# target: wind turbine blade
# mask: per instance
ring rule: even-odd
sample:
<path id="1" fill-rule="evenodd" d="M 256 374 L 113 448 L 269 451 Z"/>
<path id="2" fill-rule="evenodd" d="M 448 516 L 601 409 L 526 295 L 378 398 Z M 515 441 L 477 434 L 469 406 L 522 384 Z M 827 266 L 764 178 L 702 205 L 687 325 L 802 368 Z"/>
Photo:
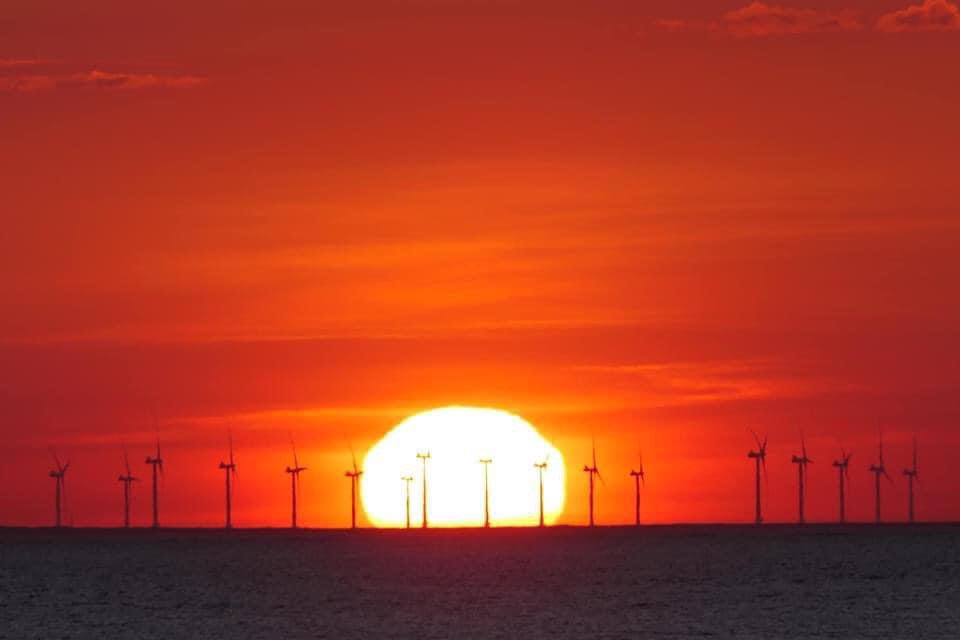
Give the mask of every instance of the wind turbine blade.
<path id="1" fill-rule="evenodd" d="M 879 451 L 879 464 L 881 467 L 884 466 L 883 445 L 883 432 L 881 426 L 879 433 L 878 447 Z"/>
<path id="2" fill-rule="evenodd" d="M 299 466 L 296 448 L 292 433 L 290 433 L 289 436 L 293 455 L 294 463 L 294 467 L 296 470 Z"/>
<path id="3" fill-rule="evenodd" d="M 51 447 L 50 450 L 52 456 L 55 462 L 56 467 L 58 471 L 60 471 L 62 467 L 62 466 L 56 453 L 54 448 Z"/>
<path id="4" fill-rule="evenodd" d="M 125 444 L 123 448 L 125 466 L 126 468 L 126 473 L 128 477 L 131 476 L 131 472 L 128 454 Z"/>
<path id="5" fill-rule="evenodd" d="M 356 474 L 358 470 L 356 460 L 355 452 L 352 446 L 352 443 L 350 443 L 350 450 L 351 454 L 352 462 L 353 473 Z"/>
<path id="6" fill-rule="evenodd" d="M 762 447 L 761 441 L 759 437 L 756 432 L 752 429 L 750 429 L 750 433 L 751 433 L 755 441 L 758 448 L 759 449 L 763 448 Z"/>
<path id="7" fill-rule="evenodd" d="M 234 450 L 233 445 L 232 432 L 228 430 L 229 450 L 229 456 L 231 466 L 235 465 L 234 464 Z"/>
<path id="8" fill-rule="evenodd" d="M 594 469 L 597 469 L 597 460 L 596 453 L 595 440 L 592 436 L 592 465 Z"/>
<path id="9" fill-rule="evenodd" d="M 912 458 L 914 475 L 915 474 L 916 476 L 918 469 L 917 441 L 918 440 L 914 436 L 913 443 L 913 454 Z"/>

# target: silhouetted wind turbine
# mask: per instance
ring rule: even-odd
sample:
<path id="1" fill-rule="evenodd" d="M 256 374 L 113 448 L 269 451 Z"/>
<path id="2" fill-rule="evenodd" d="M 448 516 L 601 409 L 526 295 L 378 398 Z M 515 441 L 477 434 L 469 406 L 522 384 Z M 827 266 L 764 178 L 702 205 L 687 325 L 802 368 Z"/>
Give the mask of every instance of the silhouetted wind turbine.
<path id="1" fill-rule="evenodd" d="M 913 442 L 913 449 L 912 464 L 911 468 L 906 469 L 902 472 L 908 479 L 909 492 L 908 503 L 908 523 L 915 523 L 914 496 L 914 480 L 918 478 L 917 443 L 915 436 Z"/>
<path id="2" fill-rule="evenodd" d="M 849 463 L 852 453 L 848 453 L 841 448 L 841 460 L 835 460 L 832 465 L 838 469 L 839 483 L 839 519 L 840 523 L 846 523 L 846 484 L 849 480 Z"/>
<path id="3" fill-rule="evenodd" d="M 406 528 L 411 529 L 410 504 L 410 483 L 415 479 L 411 476 L 405 476 L 401 478 L 405 485 L 405 499 L 406 521 Z"/>
<path id="4" fill-rule="evenodd" d="M 883 442 L 881 433 L 879 444 L 879 463 L 870 465 L 869 469 L 875 476 L 875 519 L 876 523 L 882 522 L 881 513 L 881 484 L 880 480 L 881 476 L 885 476 L 892 484 L 893 482 L 885 467 L 883 452 Z"/>
<path id="5" fill-rule="evenodd" d="M 163 460 L 161 456 L 159 437 L 156 443 L 156 454 L 152 457 L 148 455 L 144 463 L 152 466 L 152 527 L 155 529 L 159 527 L 158 506 L 158 468 L 161 475 L 163 472 Z"/>
<path id="6" fill-rule="evenodd" d="M 589 526 L 593 527 L 595 523 L 594 520 L 594 475 L 602 481 L 602 477 L 598 468 L 596 458 L 596 453 L 595 442 L 592 442 L 592 466 L 583 465 L 583 472 L 588 473 L 589 485 Z"/>
<path id="7" fill-rule="evenodd" d="M 123 482 L 124 510 L 124 528 L 130 528 L 130 487 L 131 483 L 139 480 L 132 475 L 130 467 L 129 460 L 126 449 L 124 449 L 125 475 L 120 475 L 118 481 Z"/>
<path id="8" fill-rule="evenodd" d="M 229 442 L 229 462 L 226 463 L 221 461 L 218 468 L 224 470 L 225 474 L 225 490 L 226 500 L 225 529 L 232 529 L 232 488 L 231 479 L 236 476 L 236 467 L 233 448 L 232 434 L 228 434 Z"/>
<path id="9" fill-rule="evenodd" d="M 798 492 L 799 500 L 798 521 L 801 525 L 805 523 L 805 499 L 806 481 L 807 465 L 813 462 L 808 456 L 805 444 L 805 440 L 801 432 L 801 456 L 793 455 L 791 461 L 798 466 Z"/>
<path id="10" fill-rule="evenodd" d="M 297 501 L 300 482 L 299 474 L 308 469 L 299 465 L 295 444 L 291 435 L 290 439 L 292 450 L 294 463 L 293 467 L 287 466 L 285 472 L 291 475 L 291 528 L 296 529 L 298 525 L 297 522 Z"/>
<path id="11" fill-rule="evenodd" d="M 491 458 L 479 459 L 480 464 L 483 465 L 484 487 L 484 527 L 489 529 L 490 525 L 489 494 L 488 471 L 489 464 L 493 462 Z"/>
<path id="12" fill-rule="evenodd" d="M 538 469 L 539 489 L 539 527 L 545 527 L 544 514 L 544 481 L 543 479 L 544 473 L 548 465 L 548 458 L 545 458 L 543 462 L 539 463 L 534 463 L 534 467 Z"/>
<path id="13" fill-rule="evenodd" d="M 62 522 L 61 516 L 62 508 L 62 503 L 66 502 L 65 491 L 65 474 L 69 467 L 69 461 L 65 464 L 61 464 L 55 452 L 51 450 L 56 465 L 56 469 L 49 472 L 49 476 L 55 479 L 55 526 L 60 529 Z"/>
<path id="14" fill-rule="evenodd" d="M 634 478 L 635 486 L 635 525 L 640 526 L 640 487 L 641 483 L 645 484 L 645 474 L 643 464 L 642 455 L 640 455 L 639 470 L 631 470 L 630 475 Z"/>
<path id="15" fill-rule="evenodd" d="M 422 461 L 422 528 L 428 528 L 427 492 L 427 461 L 432 457 L 428 450 L 426 453 L 417 452 L 416 457 Z"/>
<path id="16" fill-rule="evenodd" d="M 763 469 L 764 476 L 766 476 L 766 468 L 765 463 L 767 443 L 767 437 L 765 436 L 762 442 L 755 432 L 751 431 L 757 445 L 757 449 L 748 451 L 748 458 L 755 459 L 756 466 L 755 479 L 755 524 L 762 524 L 761 489 L 761 465 Z"/>
<path id="17" fill-rule="evenodd" d="M 356 505 L 357 487 L 359 478 L 363 473 L 363 471 L 358 469 L 355 454 L 351 445 L 352 469 L 345 472 L 345 477 L 350 478 L 351 486 L 351 529 L 356 529 Z"/>

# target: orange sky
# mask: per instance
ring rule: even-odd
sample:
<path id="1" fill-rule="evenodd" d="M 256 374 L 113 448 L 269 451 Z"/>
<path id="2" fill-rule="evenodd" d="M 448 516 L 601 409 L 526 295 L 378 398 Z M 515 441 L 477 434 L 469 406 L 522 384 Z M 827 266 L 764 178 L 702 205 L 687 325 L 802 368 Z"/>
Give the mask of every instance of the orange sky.
<path id="1" fill-rule="evenodd" d="M 960 355 L 958 121 L 960 85 L 951 78 L 960 50 L 960 11 L 946 0 L 770 3 L 593 1 L 383 0 L 334 9 L 315 2 L 168 2 L 148 9 L 132 2 L 12 1 L 0 10 L 0 429 L 2 441 L 0 524 L 45 524 L 52 516 L 49 445 L 71 460 L 69 507 L 77 524 L 113 524 L 119 516 L 121 440 L 139 463 L 152 441 L 151 403 L 157 405 L 168 462 L 163 517 L 168 524 L 218 524 L 222 518 L 220 459 L 229 427 L 234 431 L 240 472 L 235 520 L 240 525 L 287 523 L 287 431 L 294 431 L 305 461 L 303 523 L 340 526 L 348 519 L 348 442 L 362 450 L 410 412 L 455 403 L 503 407 L 530 420 L 565 453 L 570 466 L 566 523 L 584 520 L 586 480 L 579 471 L 595 434 L 607 486 L 601 490 L 600 522 L 627 522 L 632 516 L 630 469 L 641 446 L 649 474 L 644 515 L 652 521 L 745 521 L 752 518 L 751 427 L 770 434 L 769 519 L 788 520 L 795 516 L 795 467 L 788 462 L 803 428 L 811 453 L 809 517 L 835 517 L 833 460 L 841 443 L 855 451 L 850 513 L 857 520 L 871 517 L 868 465 L 880 423 L 887 432 L 889 466 L 900 476 L 914 432 L 921 442 L 920 518 L 960 519 L 949 465 L 960 453 Z M 905 482 L 898 476 L 885 501 L 889 519 L 905 512 Z M 147 486 L 137 487 L 136 522 L 148 519 Z"/>

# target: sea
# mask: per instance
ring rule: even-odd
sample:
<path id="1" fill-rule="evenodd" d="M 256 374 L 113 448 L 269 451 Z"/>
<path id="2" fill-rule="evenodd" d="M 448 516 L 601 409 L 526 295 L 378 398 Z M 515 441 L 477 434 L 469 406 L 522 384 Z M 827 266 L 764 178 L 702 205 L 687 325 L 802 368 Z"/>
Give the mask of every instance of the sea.
<path id="1" fill-rule="evenodd" d="M 960 525 L 822 526 L 749 526 L 576 527 L 354 531 L 304 530 L 59 530 L 0 529 L 0 638 L 192 639 L 299 638 L 874 638 L 960 639 Z"/>

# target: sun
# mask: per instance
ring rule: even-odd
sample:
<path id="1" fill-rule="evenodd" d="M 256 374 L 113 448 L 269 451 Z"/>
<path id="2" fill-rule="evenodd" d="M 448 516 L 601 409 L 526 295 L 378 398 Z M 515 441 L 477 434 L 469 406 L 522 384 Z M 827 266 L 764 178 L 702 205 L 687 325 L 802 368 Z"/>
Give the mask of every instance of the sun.
<path id="1" fill-rule="evenodd" d="M 562 455 L 525 420 L 505 411 L 487 408 L 445 407 L 420 413 L 403 420 L 369 450 L 363 462 L 364 474 L 361 478 L 361 501 L 368 520 L 376 527 L 402 527 L 406 525 L 406 491 L 409 486 L 411 526 L 418 527 L 422 524 L 423 459 L 416 454 L 430 455 L 426 462 L 427 515 L 430 527 L 482 526 L 484 521 L 484 465 L 479 461 L 488 459 L 489 505 L 491 526 L 538 525 L 540 512 L 539 469 L 534 465 L 546 461 L 543 476 L 544 521 L 548 524 L 555 522 L 564 509 L 564 464 Z"/>

